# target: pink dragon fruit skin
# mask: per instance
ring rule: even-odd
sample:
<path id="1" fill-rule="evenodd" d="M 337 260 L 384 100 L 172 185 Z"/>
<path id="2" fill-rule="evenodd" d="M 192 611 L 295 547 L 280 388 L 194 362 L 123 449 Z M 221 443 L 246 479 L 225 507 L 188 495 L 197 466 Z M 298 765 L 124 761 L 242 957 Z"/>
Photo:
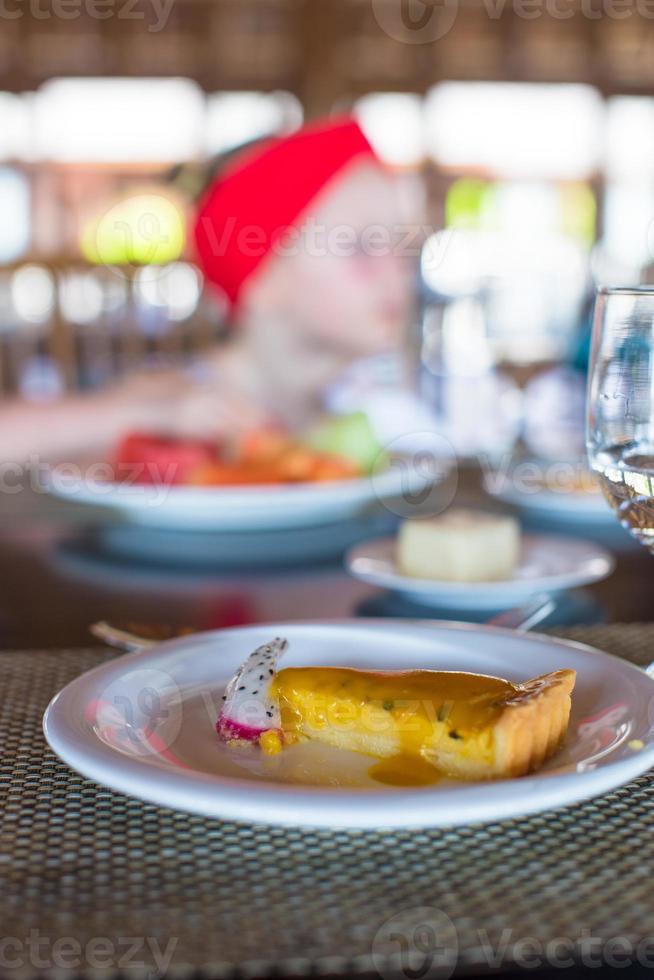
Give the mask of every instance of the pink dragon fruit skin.
<path id="1" fill-rule="evenodd" d="M 224 703 L 216 725 L 217 734 L 226 739 L 236 739 L 255 742 L 263 732 L 273 729 L 281 731 L 281 717 L 279 703 L 270 691 L 276 672 L 277 662 L 288 647 L 288 641 L 282 638 L 276 639 L 256 649 L 241 666 L 228 684 L 223 697 Z"/>

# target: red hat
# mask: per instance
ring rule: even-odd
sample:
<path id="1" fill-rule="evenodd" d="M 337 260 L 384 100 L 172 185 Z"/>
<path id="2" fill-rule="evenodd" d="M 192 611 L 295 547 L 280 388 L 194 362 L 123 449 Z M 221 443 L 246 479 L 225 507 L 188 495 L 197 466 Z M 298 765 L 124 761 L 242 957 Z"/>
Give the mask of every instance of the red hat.
<path id="1" fill-rule="evenodd" d="M 200 264 L 207 279 L 221 288 L 233 306 L 237 306 L 243 285 L 324 186 L 354 158 L 363 155 L 376 157 L 356 120 L 349 118 L 311 124 L 288 137 L 271 139 L 244 154 L 211 185 L 201 201 L 194 229 L 194 234 Z"/>

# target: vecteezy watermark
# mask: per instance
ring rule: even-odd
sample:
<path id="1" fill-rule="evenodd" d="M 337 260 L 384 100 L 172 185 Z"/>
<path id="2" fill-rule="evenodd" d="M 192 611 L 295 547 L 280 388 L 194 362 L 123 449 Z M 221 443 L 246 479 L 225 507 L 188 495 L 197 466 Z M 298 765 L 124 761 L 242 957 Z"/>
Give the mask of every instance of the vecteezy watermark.
<path id="1" fill-rule="evenodd" d="M 175 462 L 160 464 L 153 461 L 134 463 L 115 463 L 100 461 L 83 466 L 73 462 L 51 463 L 32 453 L 25 463 L 8 460 L 0 461 L 0 494 L 15 495 L 27 490 L 37 494 L 53 493 L 68 497 L 90 494 L 99 501 L 121 490 L 128 494 L 131 499 L 137 498 L 149 507 L 157 507 L 165 502 L 172 486 L 177 482 L 179 467 Z"/>
<path id="2" fill-rule="evenodd" d="M 178 941 L 176 937 L 169 938 L 164 942 L 154 937 L 130 936 L 109 938 L 105 936 L 92 937 L 83 942 L 73 936 L 50 937 L 34 927 L 24 936 L 0 936 L 0 969 L 6 976 L 15 971 L 19 975 L 29 969 L 39 971 L 54 970 L 72 971 L 84 968 L 109 972 L 128 971 L 139 971 L 154 977 L 161 977 L 166 973 L 171 963 Z"/>
<path id="3" fill-rule="evenodd" d="M 453 232 L 418 222 L 370 223 L 362 226 L 348 223 L 328 224 L 309 217 L 296 223 L 269 227 L 257 223 L 241 224 L 233 217 L 218 223 L 205 215 L 200 219 L 199 226 L 205 250 L 218 259 L 229 253 L 237 253 L 246 258 L 259 259 L 269 254 L 285 259 L 301 255 L 311 258 L 386 257 L 422 260 L 430 270 L 437 268 L 443 260 Z M 85 239 L 86 256 L 124 277 L 127 269 L 139 269 L 149 279 L 157 278 L 168 263 L 180 257 L 184 242 L 184 221 L 180 208 L 167 198 L 153 194 L 144 194 L 114 203 L 97 221 Z"/>
<path id="4" fill-rule="evenodd" d="M 245 257 L 260 258 L 270 253 L 284 257 L 306 254 L 310 257 L 321 258 L 328 256 L 345 257 L 362 254 L 371 257 L 381 257 L 390 254 L 399 257 L 420 257 L 425 240 L 441 230 L 426 223 L 399 222 L 389 225 L 374 223 L 360 227 L 346 223 L 326 224 L 310 217 L 296 225 L 286 225 L 269 228 L 255 224 L 239 226 L 233 217 L 218 227 L 206 216 L 200 220 L 200 229 L 213 256 L 222 258 L 228 251 L 235 250 Z"/>
<path id="5" fill-rule="evenodd" d="M 593 21 L 604 19 L 621 21 L 635 16 L 645 20 L 654 20 L 654 0 L 482 0 L 482 7 L 490 20 L 498 20 L 506 13 L 523 20 L 530 21 L 547 18 L 559 21 L 566 21 L 578 16 Z M 459 0 L 371 0 L 375 18 L 381 29 L 394 40 L 408 44 L 430 44 L 445 37 L 455 25 L 459 10 Z"/>
<path id="6" fill-rule="evenodd" d="M 164 195 L 147 192 L 118 199 L 87 228 L 83 242 L 85 255 L 96 264 L 101 264 L 123 277 L 128 269 L 137 269 L 149 279 L 156 279 L 168 263 L 176 260 L 182 255 L 185 239 L 185 219 L 181 202 Z"/>
<path id="7" fill-rule="evenodd" d="M 507 491 L 522 495 L 533 495 L 545 492 L 561 495 L 598 495 L 599 489 L 596 478 L 589 469 L 585 460 L 571 461 L 552 461 L 533 459 L 516 459 L 511 453 L 506 453 L 497 459 L 491 459 L 481 454 L 476 457 L 482 473 L 485 489 L 493 496 Z"/>
<path id="8" fill-rule="evenodd" d="M 183 706 L 181 692 L 173 677 L 161 670 L 150 668 L 142 668 L 122 673 L 102 690 L 98 697 L 88 703 L 85 709 L 85 718 L 103 741 L 129 756 L 155 756 L 178 765 L 178 760 L 172 749 L 181 729 L 183 717 Z"/>
<path id="9" fill-rule="evenodd" d="M 448 440 L 433 430 L 411 432 L 397 437 L 386 444 L 375 460 L 371 473 L 371 480 L 374 494 L 387 510 L 396 515 L 405 518 L 422 515 L 433 515 L 443 512 L 454 500 L 458 483 L 458 468 L 456 452 Z"/>
<path id="10" fill-rule="evenodd" d="M 510 966 L 528 970 L 549 968 L 558 969 L 569 969 L 577 965 L 592 969 L 610 968 L 617 969 L 633 966 L 639 966 L 650 969 L 654 968 L 654 937 L 645 937 L 635 942 L 625 935 L 603 936 L 593 934 L 592 929 L 582 928 L 576 935 L 554 936 L 545 939 L 530 935 L 522 935 L 516 930 L 507 927 L 494 937 L 486 929 L 477 930 L 478 949 L 482 960 L 489 968 L 497 970 Z"/>
<path id="11" fill-rule="evenodd" d="M 0 461 L 0 494 L 14 495 L 27 491 L 38 494 L 53 493 L 67 497 L 83 496 L 101 501 L 119 492 L 147 507 L 156 507 L 165 503 L 171 491 L 179 482 L 179 463 L 173 462 L 142 461 L 133 463 L 100 461 L 84 465 L 72 462 L 51 463 L 32 453 L 25 463 L 8 460 Z M 456 451 L 448 439 L 434 430 L 419 430 L 399 436 L 389 442 L 377 456 L 371 468 L 370 479 L 374 495 L 390 512 L 402 517 L 439 514 L 446 510 L 454 500 L 458 484 L 458 460 Z M 523 495 L 534 495 L 546 491 L 560 495 L 598 495 L 599 491 L 597 480 L 584 461 L 552 461 L 519 458 L 507 453 L 498 458 L 489 458 L 480 453 L 476 458 L 482 473 L 485 488 L 493 497 L 508 490 Z"/>
<path id="12" fill-rule="evenodd" d="M 73 21 L 81 17 L 97 20 L 107 20 L 113 18 L 126 21 L 137 21 L 146 24 L 146 30 L 150 33 L 158 33 L 166 27 L 175 0 L 0 0 L 0 20 L 17 20 L 28 17 L 36 21 L 56 20 Z"/>
<path id="13" fill-rule="evenodd" d="M 622 20 L 637 16 L 647 20 L 654 20 L 654 0 L 481 0 L 489 18 L 497 20 L 507 11 L 524 20 L 534 20 L 546 17 L 556 20 L 569 20 L 575 17 L 581 17 L 588 20 Z"/>
<path id="14" fill-rule="evenodd" d="M 416 980 L 428 976 L 435 976 L 442 980 L 448 980 L 456 967 L 458 954 L 458 943 L 457 930 L 449 917 L 437 908 L 426 906 L 420 906 L 401 911 L 384 922 L 378 930 L 372 942 L 372 956 L 374 967 L 384 980 L 403 976 L 409 980 Z"/>
<path id="15" fill-rule="evenodd" d="M 455 923 L 446 913 L 435 907 L 418 906 L 400 911 L 385 921 L 374 935 L 371 950 L 374 967 L 383 979 L 402 976 L 409 980 L 420 980 L 428 975 L 448 980 L 460 961 L 477 966 L 482 965 L 492 971 L 517 968 L 523 970 L 570 969 L 576 966 L 591 969 L 621 969 L 632 966 L 651 970 L 654 966 L 654 937 L 643 937 L 638 940 L 622 935 L 602 936 L 585 927 L 574 934 L 543 937 L 522 933 L 512 928 L 505 928 L 492 933 L 486 928 L 465 929 L 466 940 L 465 947 Z"/>
<path id="16" fill-rule="evenodd" d="M 430 44 L 444 37 L 453 27 L 457 17 L 459 5 L 458 0 L 372 0 L 372 8 L 377 23 L 388 36 L 395 40 L 410 44 Z"/>

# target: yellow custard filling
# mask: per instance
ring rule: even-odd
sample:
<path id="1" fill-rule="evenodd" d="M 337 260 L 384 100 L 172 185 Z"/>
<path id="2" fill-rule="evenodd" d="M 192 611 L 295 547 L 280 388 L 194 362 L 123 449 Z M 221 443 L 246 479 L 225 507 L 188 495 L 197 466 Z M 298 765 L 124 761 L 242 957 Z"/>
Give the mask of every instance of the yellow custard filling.
<path id="1" fill-rule="evenodd" d="M 477 779 L 525 772 L 541 763 L 558 745 L 567 727 L 574 671 L 561 671 L 518 686 L 499 678 L 471 673 L 422 670 L 378 672 L 336 667 L 311 667 L 281 669 L 273 683 L 273 695 L 279 698 L 284 738 L 290 742 L 304 737 L 372 756 L 382 761 L 371 768 L 371 775 L 380 782 L 396 785 L 426 785 L 443 775 Z"/>
<path id="2" fill-rule="evenodd" d="M 516 687 L 503 679 L 467 673 L 426 671 L 370 672 L 355 669 L 354 668 L 288 668 L 280 671 L 275 682 L 275 692 L 280 699 L 283 729 L 290 737 L 305 736 L 340 747 L 350 748 L 390 762 L 374 768 L 372 776 L 384 782 L 413 785 L 427 781 L 427 771 L 417 763 L 424 758 L 431 767 L 432 778 L 437 780 L 439 773 L 430 759 L 437 744 L 444 743 L 442 755 L 472 756 L 489 761 L 491 752 L 488 729 L 500 715 L 506 699 L 518 693 Z"/>

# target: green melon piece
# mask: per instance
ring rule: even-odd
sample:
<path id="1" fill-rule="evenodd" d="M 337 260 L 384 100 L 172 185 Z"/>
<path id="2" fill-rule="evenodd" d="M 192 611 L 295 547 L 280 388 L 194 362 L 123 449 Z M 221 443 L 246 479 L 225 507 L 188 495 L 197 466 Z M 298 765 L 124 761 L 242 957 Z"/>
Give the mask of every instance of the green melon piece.
<path id="1" fill-rule="evenodd" d="M 308 445 L 319 451 L 348 458 L 358 464 L 364 472 L 369 473 L 373 468 L 377 470 L 388 465 L 388 457 L 376 436 L 366 413 L 362 411 L 343 416 L 333 416 L 324 420 L 308 433 L 305 439 Z"/>

